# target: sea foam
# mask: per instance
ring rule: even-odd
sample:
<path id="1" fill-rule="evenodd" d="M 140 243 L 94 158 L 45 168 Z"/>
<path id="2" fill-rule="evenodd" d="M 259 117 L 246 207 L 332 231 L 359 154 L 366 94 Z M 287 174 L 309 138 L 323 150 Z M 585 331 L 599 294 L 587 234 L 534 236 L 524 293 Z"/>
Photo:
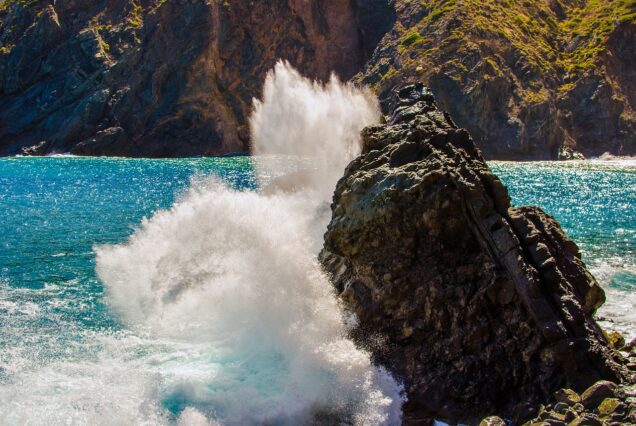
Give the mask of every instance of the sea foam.
<path id="1" fill-rule="evenodd" d="M 393 378 L 370 362 L 369 354 L 355 347 L 346 335 L 343 313 L 316 259 L 330 214 L 329 199 L 344 167 L 359 151 L 359 131 L 380 118 L 374 97 L 334 78 L 324 85 L 307 80 L 285 63 L 279 63 L 266 79 L 262 100 L 256 101 L 250 122 L 254 146 L 256 171 L 264 189 L 260 191 L 238 191 L 212 179 L 196 183 L 171 209 L 159 212 L 143 223 L 125 244 L 97 248 L 97 274 L 106 286 L 107 301 L 129 328 L 156 338 L 195 348 L 197 362 L 190 365 L 174 365 L 163 387 L 163 406 L 185 424 L 300 424 L 329 416 L 359 424 L 394 424 L 400 422 L 401 388 Z M 305 159 L 308 168 L 286 177 L 272 165 L 281 164 L 280 156 Z"/>

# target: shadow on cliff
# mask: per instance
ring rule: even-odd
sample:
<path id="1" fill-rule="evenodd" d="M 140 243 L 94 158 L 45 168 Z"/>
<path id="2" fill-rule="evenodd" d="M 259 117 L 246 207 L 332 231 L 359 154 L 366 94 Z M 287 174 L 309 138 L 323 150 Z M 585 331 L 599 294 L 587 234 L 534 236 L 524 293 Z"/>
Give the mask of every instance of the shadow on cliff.
<path id="1" fill-rule="evenodd" d="M 339 0 L 328 2 L 297 0 L 210 2 L 199 0 L 184 2 L 165 2 L 121 0 L 106 2 L 76 0 L 71 2 L 8 2 L 0 11 L 0 121 L 0 155 L 42 155 L 68 152 L 79 155 L 174 157 L 221 154 L 248 151 L 249 137 L 247 122 L 254 97 L 258 97 L 266 74 L 280 59 L 287 60 L 305 75 L 325 82 L 333 71 L 342 79 L 348 79 L 360 71 L 384 35 L 395 23 L 396 13 L 390 0 Z"/>

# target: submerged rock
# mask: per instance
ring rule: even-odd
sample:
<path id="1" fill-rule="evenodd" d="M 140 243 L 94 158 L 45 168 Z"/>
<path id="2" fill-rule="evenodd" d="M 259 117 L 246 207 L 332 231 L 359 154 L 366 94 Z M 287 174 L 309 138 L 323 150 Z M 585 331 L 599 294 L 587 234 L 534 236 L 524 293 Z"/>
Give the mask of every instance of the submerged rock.
<path id="1" fill-rule="evenodd" d="M 488 414 L 518 421 L 531 417 L 537 404 L 551 400 L 556 391 L 564 386 L 580 392 L 601 379 L 620 382 L 628 376 L 621 356 L 608 346 L 605 335 L 591 316 L 604 301 L 604 293 L 581 260 L 577 246 L 563 232 L 556 220 L 537 207 L 514 207 L 502 182 L 491 172 L 466 130 L 457 128 L 449 116 L 439 110 L 431 93 L 419 83 L 394 92 L 391 102 L 392 115 L 386 124 L 364 129 L 362 154 L 349 165 L 334 194 L 333 216 L 327 232 L 321 259 L 346 307 L 356 314 L 359 321 L 351 335 L 373 353 L 374 359 L 404 381 L 408 398 L 405 408 L 405 423 L 415 424 L 434 417 L 453 422 L 477 423 Z"/>

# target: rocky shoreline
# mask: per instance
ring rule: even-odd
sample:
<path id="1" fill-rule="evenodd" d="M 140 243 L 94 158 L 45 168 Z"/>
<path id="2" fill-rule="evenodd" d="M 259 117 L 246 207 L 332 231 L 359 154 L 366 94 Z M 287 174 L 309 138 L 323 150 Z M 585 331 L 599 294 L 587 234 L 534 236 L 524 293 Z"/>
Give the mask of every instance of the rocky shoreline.
<path id="1" fill-rule="evenodd" d="M 353 338 L 373 354 L 373 358 L 405 383 L 408 400 L 404 406 L 404 424 L 430 424 L 434 418 L 453 423 L 477 424 L 489 415 L 517 423 L 561 424 L 565 417 L 585 423 L 590 419 L 632 422 L 634 372 L 632 363 L 613 346 L 592 316 L 604 301 L 604 292 L 582 262 L 577 245 L 565 236 L 556 220 L 536 207 L 512 207 L 505 187 L 491 171 L 467 131 L 457 127 L 449 115 L 439 110 L 431 92 L 419 83 L 393 92 L 388 123 L 364 129 L 362 154 L 350 164 L 338 184 L 332 204 L 332 216 L 320 258 L 346 308 L 357 315 L 359 323 L 352 331 Z M 604 393 L 611 401 L 584 399 L 588 388 L 613 389 Z M 572 406 L 567 409 L 556 398 L 563 393 L 572 394 Z M 584 405 L 574 395 L 583 394 Z"/>

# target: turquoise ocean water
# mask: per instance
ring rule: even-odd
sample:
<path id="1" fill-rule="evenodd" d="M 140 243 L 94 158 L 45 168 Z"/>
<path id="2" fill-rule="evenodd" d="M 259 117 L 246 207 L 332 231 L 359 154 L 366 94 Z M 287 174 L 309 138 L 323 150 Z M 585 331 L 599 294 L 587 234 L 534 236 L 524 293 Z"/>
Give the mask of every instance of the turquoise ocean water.
<path id="1" fill-rule="evenodd" d="M 89 424 L 98 417 L 106 424 L 154 424 L 175 422 L 186 407 L 193 406 L 220 413 L 234 409 L 216 397 L 211 399 L 206 394 L 230 391 L 216 389 L 214 379 L 207 376 L 209 368 L 208 347 L 198 341 L 196 345 L 159 339 L 131 329 L 104 300 L 105 288 L 96 275 L 95 249 L 106 244 L 120 244 L 133 234 L 143 220 L 159 210 L 170 208 L 193 183 L 214 175 L 239 190 L 256 188 L 253 159 L 246 157 L 204 159 L 148 160 L 58 157 L 54 158 L 0 158 L 0 424 Z M 515 204 L 537 204 L 556 217 L 582 250 L 585 261 L 607 291 L 608 302 L 600 313 L 605 325 L 619 329 L 633 338 L 636 313 L 636 161 L 555 163 L 492 163 L 493 168 L 509 189 Z M 245 381 L 258 365 L 219 364 L 244 371 Z M 188 423 L 201 420 L 195 414 Z M 205 383 L 205 388 L 196 388 L 196 383 Z"/>
<path id="2" fill-rule="evenodd" d="M 588 267 L 605 289 L 608 302 L 599 310 L 598 317 L 604 326 L 620 331 L 629 339 L 636 338 L 636 160 L 616 160 L 615 161 L 512 163 L 492 163 L 492 167 L 508 188 L 515 205 L 538 205 L 558 220 L 570 238 L 578 244 Z"/>

